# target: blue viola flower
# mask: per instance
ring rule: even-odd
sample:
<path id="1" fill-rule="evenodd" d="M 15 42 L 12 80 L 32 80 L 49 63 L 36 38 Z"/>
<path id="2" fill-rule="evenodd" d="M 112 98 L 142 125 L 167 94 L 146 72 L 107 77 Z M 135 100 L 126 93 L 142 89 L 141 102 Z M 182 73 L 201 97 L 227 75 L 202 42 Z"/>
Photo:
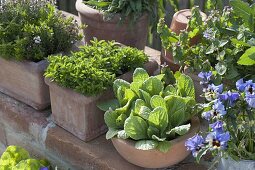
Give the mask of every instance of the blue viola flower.
<path id="1" fill-rule="evenodd" d="M 226 114 L 226 110 L 225 107 L 220 100 L 215 100 L 214 105 L 212 107 L 213 109 L 207 112 L 202 113 L 202 117 L 209 121 L 212 118 L 218 118 L 222 117 Z"/>
<path id="2" fill-rule="evenodd" d="M 208 121 L 211 121 L 209 120 L 213 117 L 214 111 L 215 110 L 210 110 L 212 111 L 204 112 L 202 113 L 202 117 Z"/>
<path id="3" fill-rule="evenodd" d="M 247 83 L 242 80 L 244 79 L 241 79 L 236 82 L 236 87 L 238 90 L 243 92 L 245 89 L 247 85 Z"/>
<path id="4" fill-rule="evenodd" d="M 255 93 L 253 94 L 246 94 L 246 99 L 245 99 L 248 104 L 251 108 L 255 108 Z"/>
<path id="5" fill-rule="evenodd" d="M 229 132 L 224 133 L 220 133 L 212 132 L 208 134 L 206 138 L 206 142 L 208 142 L 210 147 L 211 147 L 212 150 L 216 149 L 220 149 L 222 150 L 226 149 L 228 141 L 230 140 L 230 136 Z"/>
<path id="6" fill-rule="evenodd" d="M 192 151 L 192 155 L 195 157 L 196 157 L 198 153 L 202 148 L 204 146 L 204 142 L 205 142 L 203 137 L 202 136 L 197 134 L 198 135 L 193 136 L 193 137 L 188 139 L 185 143 L 185 146 L 188 148 L 186 149 Z"/>
<path id="7" fill-rule="evenodd" d="M 210 72 L 201 72 L 198 74 L 198 78 L 199 76 L 202 80 L 201 79 L 200 84 L 204 87 L 202 88 L 207 88 L 208 85 L 211 79 L 212 74 L 211 70 Z"/>
<path id="8" fill-rule="evenodd" d="M 202 90 L 205 92 L 205 98 L 209 101 L 211 101 L 218 97 L 218 95 L 222 93 L 223 91 L 223 84 L 217 86 L 213 84 L 209 84 L 207 88 Z"/>
<path id="9" fill-rule="evenodd" d="M 213 132 L 219 133 L 223 133 L 224 129 L 223 128 L 223 122 L 221 121 L 217 121 L 214 123 L 209 125 L 213 130 Z"/>
<path id="10" fill-rule="evenodd" d="M 40 170 L 49 170 L 49 168 L 45 167 L 41 167 Z"/>
<path id="11" fill-rule="evenodd" d="M 230 106 L 233 106 L 235 101 L 239 99 L 240 96 L 239 93 L 229 91 L 223 94 L 220 94 L 219 97 L 219 99 L 223 101 L 227 101 Z"/>

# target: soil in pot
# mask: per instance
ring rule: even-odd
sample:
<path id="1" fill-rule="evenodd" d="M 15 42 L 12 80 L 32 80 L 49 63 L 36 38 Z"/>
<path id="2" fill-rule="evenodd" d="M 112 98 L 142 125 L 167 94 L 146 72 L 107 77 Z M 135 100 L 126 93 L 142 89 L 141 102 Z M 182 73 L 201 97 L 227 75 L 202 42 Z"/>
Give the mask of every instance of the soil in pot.
<path id="1" fill-rule="evenodd" d="M 114 18 L 108 21 L 105 21 L 103 15 L 105 14 L 84 4 L 82 0 L 76 0 L 76 8 L 78 12 L 82 24 L 86 25 L 86 28 L 83 30 L 85 38 L 85 42 L 88 43 L 95 37 L 99 40 L 114 40 L 128 46 L 135 47 L 142 50 L 144 49 L 146 44 L 149 25 L 149 19 L 147 14 L 143 15 L 136 23 L 131 25 L 128 21 L 121 23 L 119 22 L 120 18 L 117 14 Z"/>
<path id="2" fill-rule="evenodd" d="M 180 162 L 186 158 L 190 153 L 191 152 L 187 150 L 185 146 L 185 141 L 189 138 L 196 134 L 199 130 L 200 129 L 200 125 L 199 118 L 196 117 L 191 120 L 191 128 L 188 133 L 180 137 L 168 142 L 171 142 L 171 146 L 170 150 L 166 153 L 161 152 L 155 149 L 149 150 L 139 150 L 135 148 L 135 141 L 127 139 L 128 140 L 126 140 L 115 138 L 111 139 L 114 146 L 121 156 L 129 162 L 138 166 L 146 168 L 162 168 L 171 166 Z"/>

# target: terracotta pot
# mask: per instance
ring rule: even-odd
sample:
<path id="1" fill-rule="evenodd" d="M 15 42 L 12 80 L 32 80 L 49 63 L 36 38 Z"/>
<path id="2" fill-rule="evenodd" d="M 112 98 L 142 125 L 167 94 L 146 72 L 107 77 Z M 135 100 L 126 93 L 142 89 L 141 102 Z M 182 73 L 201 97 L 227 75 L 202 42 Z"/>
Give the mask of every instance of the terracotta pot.
<path id="1" fill-rule="evenodd" d="M 146 44 L 149 25 L 149 19 L 147 14 L 143 15 L 135 24 L 129 25 L 131 24 L 127 21 L 122 24 L 119 23 L 120 18 L 117 14 L 111 21 L 106 21 L 102 18 L 104 13 L 90 7 L 84 4 L 82 0 L 77 0 L 76 3 L 76 8 L 78 12 L 82 24 L 87 25 L 87 26 L 84 30 L 85 42 L 88 43 L 95 37 L 100 40 L 114 40 L 123 44 L 130 46 L 135 47 L 142 50 L 144 49 Z"/>
<path id="2" fill-rule="evenodd" d="M 171 144 L 171 149 L 166 153 L 161 152 L 155 149 L 149 150 L 139 150 L 135 148 L 135 144 L 136 142 L 132 140 L 127 140 L 115 138 L 111 139 L 114 146 L 121 156 L 127 160 L 129 162 L 138 166 L 146 168 L 163 168 L 171 166 L 180 162 L 186 158 L 190 153 L 185 146 L 185 141 L 189 138 L 196 134 L 199 130 L 200 128 L 200 124 L 199 119 L 200 118 L 196 117 L 191 120 L 191 128 L 188 133 L 178 138 L 168 142 L 172 143 Z"/>
<path id="3" fill-rule="evenodd" d="M 48 65 L 47 61 L 45 60 L 38 62 L 39 63 L 25 61 L 19 62 L 20 61 L 7 60 L 0 57 L 0 90 L 1 92 L 10 96 L 38 110 L 44 109 L 50 105 L 50 98 L 48 86 L 45 84 L 43 74 Z"/>
<path id="4" fill-rule="evenodd" d="M 191 16 L 191 9 L 184 9 L 175 13 L 172 20 L 171 24 L 170 29 L 178 35 L 180 34 L 181 30 L 185 30 L 186 29 L 188 25 L 189 19 Z M 171 65 L 170 62 L 174 63 L 174 60 L 172 54 L 163 49 L 162 48 L 162 52 L 161 61 L 162 63 L 166 62 L 167 65 Z M 197 44 L 200 38 L 201 37 L 197 36 L 191 39 L 191 45 Z M 204 22 L 206 20 L 207 16 L 205 13 L 201 12 L 200 13 Z M 177 65 L 176 67 L 179 65 L 175 64 Z"/>
<path id="5" fill-rule="evenodd" d="M 76 92 L 71 89 L 60 86 L 46 78 L 45 82 L 49 85 L 50 89 L 51 104 L 53 121 L 57 124 L 77 137 L 84 141 L 89 141 L 93 139 L 106 132 L 107 128 L 104 122 L 104 112 L 100 110 L 97 106 L 98 103 L 109 100 L 114 98 L 114 94 L 110 89 L 99 95 L 94 97 L 85 96 Z M 151 74 L 158 69 L 158 64 L 156 61 L 152 60 L 145 65 L 145 69 Z M 129 72 L 119 77 L 130 82 L 132 78 L 132 72 Z"/>
<path id="6" fill-rule="evenodd" d="M 200 96 L 203 94 L 203 89 L 201 85 L 200 84 L 201 79 L 198 77 L 198 73 L 195 73 L 191 72 L 189 68 L 187 67 L 185 67 L 184 70 L 184 74 L 185 74 L 191 77 L 193 81 L 195 88 L 196 101 L 201 103 L 204 102 L 205 102 L 205 98 L 203 97 Z"/>

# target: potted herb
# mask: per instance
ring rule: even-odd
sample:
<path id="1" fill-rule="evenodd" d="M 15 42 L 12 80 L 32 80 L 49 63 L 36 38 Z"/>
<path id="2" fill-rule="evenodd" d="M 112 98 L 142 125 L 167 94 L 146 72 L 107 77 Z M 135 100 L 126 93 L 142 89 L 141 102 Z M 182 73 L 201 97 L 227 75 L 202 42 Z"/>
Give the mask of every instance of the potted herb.
<path id="1" fill-rule="evenodd" d="M 196 15 L 201 15 L 202 21 L 203 22 L 206 20 L 207 16 L 206 14 L 201 11 L 196 11 L 189 9 L 182 9 L 184 10 L 177 11 L 173 16 L 172 21 L 170 26 L 170 30 L 177 35 L 178 35 L 182 32 L 180 31 L 186 31 L 184 30 L 190 29 L 189 26 L 191 24 L 192 20 L 189 20 Z M 172 53 L 171 53 L 164 49 L 162 49 L 161 61 L 162 65 L 164 63 L 168 65 L 173 71 L 178 71 L 180 67 L 179 65 L 175 63 Z M 190 44 L 193 45 L 197 44 L 200 38 L 200 36 L 196 36 L 190 39 Z"/>
<path id="2" fill-rule="evenodd" d="M 158 64 L 154 61 L 148 61 L 148 56 L 141 51 L 137 49 L 129 47 L 123 47 L 113 42 L 102 41 L 93 40 L 89 46 L 84 46 L 80 47 L 80 51 L 73 53 L 69 56 L 51 56 L 48 58 L 49 64 L 45 74 L 46 78 L 46 83 L 49 85 L 51 98 L 52 114 L 55 123 L 72 133 L 76 136 L 85 141 L 88 141 L 93 139 L 106 131 L 106 128 L 103 117 L 103 112 L 96 107 L 97 103 L 112 98 L 113 96 L 112 90 L 109 89 L 116 77 L 120 76 L 127 80 L 132 79 L 129 72 L 138 67 L 144 66 L 145 63 L 148 62 L 145 66 L 150 72 L 151 74 L 158 68 Z"/>
<path id="3" fill-rule="evenodd" d="M 88 25 L 84 30 L 85 41 L 88 43 L 95 37 L 99 39 L 108 40 L 114 40 L 123 44 L 137 48 L 143 50 L 146 44 L 148 31 L 149 29 L 149 24 L 152 23 L 152 24 L 157 23 L 158 13 L 164 13 L 162 10 L 164 0 L 138 0 L 113 0 L 115 1 L 107 0 L 103 1 L 99 0 L 76 0 L 76 8 L 79 14 L 82 23 Z M 157 14 L 157 10 L 159 11 Z"/>
<path id="4" fill-rule="evenodd" d="M 241 79 L 236 82 L 236 88 L 230 89 L 227 91 L 223 91 L 223 85 L 216 86 L 211 82 L 211 78 L 202 80 L 201 83 L 205 89 L 205 95 L 209 103 L 204 104 L 204 111 L 202 115 L 209 123 L 209 128 L 208 132 L 201 133 L 194 136 L 186 141 L 187 148 L 192 151 L 194 157 L 196 157 L 198 162 L 204 154 L 209 151 L 215 156 L 221 161 L 218 169 L 222 170 L 229 169 L 242 169 L 253 170 L 255 167 L 255 124 L 254 126 L 255 118 L 255 82 L 251 80 L 247 80 Z M 211 73 L 202 73 L 205 75 L 211 75 Z"/>
<path id="5" fill-rule="evenodd" d="M 39 170 L 48 170 L 50 167 L 49 162 L 45 160 L 38 160 L 31 158 L 28 152 L 23 148 L 19 146 L 8 146 L 7 148 L 2 155 L 0 159 L 0 165 L 1 169 L 23 170 L 27 169 Z"/>
<path id="6" fill-rule="evenodd" d="M 230 3 L 231 7 L 225 7 L 222 11 L 216 10 L 211 10 L 206 22 L 202 22 L 202 19 L 200 15 L 192 15 L 190 21 L 189 29 L 182 32 L 178 35 L 168 29 L 163 20 L 159 24 L 158 31 L 161 35 L 162 42 L 165 49 L 172 53 L 175 61 L 182 66 L 182 70 L 187 66 L 190 72 L 211 71 L 215 76 L 215 84 L 219 84 L 222 80 L 225 82 L 236 81 L 242 77 L 253 79 L 255 74 L 253 57 L 254 53 L 255 35 L 254 32 L 255 28 L 254 5 L 249 4 L 240 0 L 231 0 Z M 200 34 L 201 39 L 199 43 L 195 45 L 190 44 L 190 39 Z M 195 7 L 194 12 L 199 11 Z M 243 11 L 247 11 L 244 14 Z"/>
<path id="7" fill-rule="evenodd" d="M 65 18 L 60 12 L 56 10 L 54 5 L 45 0 L 44 1 L 20 0 L 15 1 L 7 1 L 1 4 L 0 13 L 0 80 L 0 91 L 17 99 L 39 110 L 43 109 L 49 106 L 50 100 L 48 88 L 44 81 L 43 73 L 47 66 L 47 62 L 45 59 L 48 55 L 63 52 L 69 51 L 75 42 L 80 39 L 79 32 L 77 25 L 72 18 Z"/>
<path id="8" fill-rule="evenodd" d="M 121 79 L 117 79 L 113 84 L 114 93 L 117 99 L 112 100 L 106 103 L 100 105 L 100 109 L 107 110 L 104 117 L 106 123 L 109 129 L 106 135 L 106 139 L 112 139 L 113 144 L 119 153 L 129 162 L 142 167 L 149 168 L 160 168 L 173 165 L 183 160 L 189 154 L 184 145 L 185 141 L 191 136 L 199 130 L 199 119 L 194 117 L 199 108 L 195 101 L 195 92 L 193 83 L 191 78 L 178 72 L 173 76 L 172 72 L 166 69 L 163 69 L 165 74 L 150 77 L 148 73 L 143 68 L 138 68 L 134 71 L 133 78 L 133 82 L 129 83 Z"/>

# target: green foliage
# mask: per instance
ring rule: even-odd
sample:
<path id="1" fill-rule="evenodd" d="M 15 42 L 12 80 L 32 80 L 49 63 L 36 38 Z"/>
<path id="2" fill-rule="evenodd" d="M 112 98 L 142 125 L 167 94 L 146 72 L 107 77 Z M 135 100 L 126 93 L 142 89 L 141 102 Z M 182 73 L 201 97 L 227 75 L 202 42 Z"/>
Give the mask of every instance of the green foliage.
<path id="1" fill-rule="evenodd" d="M 120 22 L 123 22 L 127 20 L 125 19 L 129 19 L 131 25 L 137 22 L 143 14 L 148 14 L 151 22 L 152 28 L 155 28 L 159 18 L 164 16 L 165 14 L 165 7 L 168 1 L 169 2 L 171 3 L 171 0 L 84 0 L 84 3 L 91 6 L 96 9 L 101 10 L 105 13 L 105 19 L 108 20 L 112 19 L 116 14 L 120 16 Z"/>
<path id="2" fill-rule="evenodd" d="M 163 152 L 167 152 L 172 144 L 168 141 L 175 138 L 180 135 L 184 135 L 190 129 L 190 124 L 186 124 L 196 112 L 196 103 L 194 97 L 194 86 L 192 80 L 188 76 L 178 73 L 176 75 L 175 84 L 169 84 L 163 81 L 166 75 L 164 74 L 149 77 L 148 73 L 143 68 L 137 68 L 133 75 L 133 82 L 129 83 L 123 80 L 116 79 L 113 85 L 115 94 L 119 104 L 116 104 L 116 100 L 112 100 L 112 106 L 109 101 L 105 104 L 101 104 L 101 108 L 109 107 L 104 116 L 106 124 L 109 128 L 106 138 L 109 139 L 115 137 L 127 139 L 128 138 L 138 141 L 135 145 L 137 149 L 147 150 L 155 148 Z M 169 87 L 170 86 L 175 89 L 175 92 L 170 92 Z M 122 135 L 118 135 L 120 131 Z"/>
<path id="3" fill-rule="evenodd" d="M 113 42 L 100 41 L 94 40 L 90 46 L 84 46 L 80 47 L 80 51 L 72 53 L 70 56 L 64 56 L 60 55 L 56 56 L 51 56 L 48 58 L 49 62 L 49 65 L 46 71 L 45 76 L 49 78 L 57 83 L 62 86 L 73 89 L 76 91 L 85 95 L 96 95 L 102 92 L 112 85 L 112 84 L 115 79 L 115 77 L 125 73 L 138 67 L 142 67 L 144 63 L 148 61 L 148 56 L 141 51 L 137 49 L 129 47 L 120 47 L 117 43 Z"/>
<path id="4" fill-rule="evenodd" d="M 62 12 L 56 10 L 54 5 L 50 3 L 46 0 L 41 1 L 25 0 L 21 0 L 11 1 L 9 0 L 2 4 L 1 3 L 0 14 L 0 57 L 8 59 L 24 60 L 39 61 L 43 59 L 49 55 L 67 51 L 71 49 L 72 45 L 81 38 L 77 24 L 73 18 L 66 18 L 60 13 Z"/>
<path id="5" fill-rule="evenodd" d="M 212 71 L 216 78 L 217 77 L 224 80 L 233 80 L 235 81 L 243 77 L 254 79 L 255 72 L 254 68 L 255 60 L 255 53 L 254 49 L 255 41 L 255 5 L 250 5 L 247 3 L 240 0 L 231 0 L 230 2 L 231 8 L 225 7 L 222 11 L 215 10 L 211 10 L 207 19 L 204 23 L 199 13 L 199 9 L 195 6 L 192 10 L 192 15 L 187 29 L 183 31 L 178 35 L 171 31 L 165 24 L 163 18 L 158 25 L 158 32 L 161 37 L 163 47 L 173 54 L 175 62 L 183 66 L 188 66 L 193 71 L 199 72 L 202 71 Z M 199 39 L 198 44 L 191 43 L 195 39 Z M 211 5 L 215 7 L 216 1 L 210 1 Z"/>
<path id="6" fill-rule="evenodd" d="M 6 150 L 2 155 L 0 159 L 0 170 L 32 170 L 39 169 L 42 167 L 49 167 L 49 163 L 47 161 L 43 160 L 39 160 L 31 159 L 28 152 L 24 149 L 22 147 L 16 146 L 9 146 Z"/>

